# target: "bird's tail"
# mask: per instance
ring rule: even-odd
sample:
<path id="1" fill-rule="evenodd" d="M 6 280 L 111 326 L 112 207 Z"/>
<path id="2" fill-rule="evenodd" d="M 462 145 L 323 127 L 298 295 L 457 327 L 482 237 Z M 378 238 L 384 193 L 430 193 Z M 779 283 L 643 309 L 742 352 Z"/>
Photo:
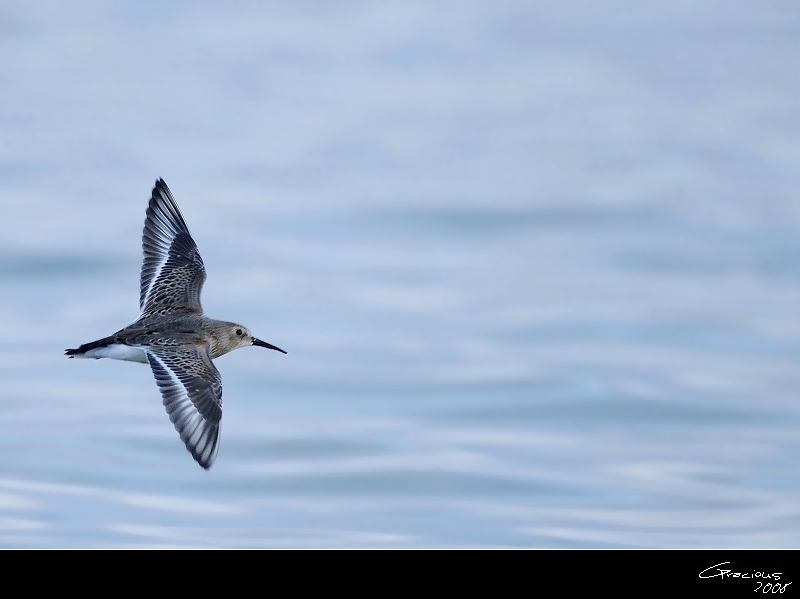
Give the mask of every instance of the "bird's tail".
<path id="1" fill-rule="evenodd" d="M 93 349 L 107 346 L 113 343 L 115 343 L 114 336 L 110 336 L 90 343 L 82 344 L 79 348 L 73 349 L 66 349 L 64 354 L 71 358 L 76 357 L 83 357 L 85 353 Z"/>

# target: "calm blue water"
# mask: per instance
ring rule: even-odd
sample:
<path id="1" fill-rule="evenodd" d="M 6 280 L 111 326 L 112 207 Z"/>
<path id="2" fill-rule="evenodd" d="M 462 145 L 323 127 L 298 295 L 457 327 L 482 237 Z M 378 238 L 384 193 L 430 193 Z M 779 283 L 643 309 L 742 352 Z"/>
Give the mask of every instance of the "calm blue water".
<path id="1" fill-rule="evenodd" d="M 793 3 L 729 2 L 644 6 L 636 2 L 379 3 L 210 5 L 117 3 L 38 6 L 8 3 L 0 11 L 0 364 L 0 547 L 387 547 L 476 546 L 585 547 L 797 547 L 800 543 L 800 232 L 800 11 Z M 209 473 L 193 463 L 167 418 L 149 368 L 135 363 L 65 360 L 62 349 L 107 335 L 137 318 L 141 225 L 152 184 L 161 175 L 168 181 L 200 248 L 209 274 L 203 298 L 208 315 L 241 322 L 289 355 L 247 348 L 220 358 L 225 406 L 220 454 Z"/>

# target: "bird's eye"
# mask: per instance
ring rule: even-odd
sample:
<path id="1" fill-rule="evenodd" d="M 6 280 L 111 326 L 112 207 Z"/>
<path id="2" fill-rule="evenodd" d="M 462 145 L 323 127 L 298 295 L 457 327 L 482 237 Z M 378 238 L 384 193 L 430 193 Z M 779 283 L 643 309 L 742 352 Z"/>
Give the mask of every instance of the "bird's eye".
<path id="1" fill-rule="evenodd" d="M 242 329 L 236 329 L 236 331 L 235 331 L 237 336 L 242 336 L 243 334 L 243 333 Z"/>

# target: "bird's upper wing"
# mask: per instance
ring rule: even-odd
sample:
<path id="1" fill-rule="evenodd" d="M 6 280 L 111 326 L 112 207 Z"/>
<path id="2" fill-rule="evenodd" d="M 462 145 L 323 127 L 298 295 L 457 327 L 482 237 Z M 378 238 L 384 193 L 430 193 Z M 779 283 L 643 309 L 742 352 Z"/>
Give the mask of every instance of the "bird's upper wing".
<path id="1" fill-rule="evenodd" d="M 200 293 L 206 278 L 205 266 L 176 203 L 163 179 L 159 179 L 155 184 L 147 210 L 142 239 L 144 258 L 141 273 L 140 308 L 143 316 L 158 312 L 182 311 L 201 312 Z"/>
<path id="2" fill-rule="evenodd" d="M 220 374 L 212 362 L 206 345 L 185 345 L 177 347 L 166 347 L 150 346 L 146 348 L 146 354 L 162 396 L 164 406 L 180 437 L 195 460 L 205 469 L 210 468 L 216 457 L 219 444 L 220 422 L 222 414 L 222 387 Z"/>

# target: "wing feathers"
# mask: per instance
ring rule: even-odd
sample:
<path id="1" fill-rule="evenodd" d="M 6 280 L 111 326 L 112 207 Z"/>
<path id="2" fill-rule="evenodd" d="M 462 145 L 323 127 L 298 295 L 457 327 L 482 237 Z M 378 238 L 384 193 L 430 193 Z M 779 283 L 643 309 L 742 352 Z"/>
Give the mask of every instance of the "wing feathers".
<path id="1" fill-rule="evenodd" d="M 222 402 L 221 377 L 211 361 L 206 346 L 185 346 L 180 348 L 147 348 L 147 356 L 160 391 L 168 415 L 193 458 L 205 469 L 211 468 L 218 450 Z"/>
<path id="2" fill-rule="evenodd" d="M 140 308 L 143 316 L 159 311 L 201 311 L 200 294 L 206 275 L 202 258 L 174 199 L 165 182 L 160 178 L 155 184 L 147 210 L 142 240 L 144 258 L 141 271 L 140 290 Z"/>

